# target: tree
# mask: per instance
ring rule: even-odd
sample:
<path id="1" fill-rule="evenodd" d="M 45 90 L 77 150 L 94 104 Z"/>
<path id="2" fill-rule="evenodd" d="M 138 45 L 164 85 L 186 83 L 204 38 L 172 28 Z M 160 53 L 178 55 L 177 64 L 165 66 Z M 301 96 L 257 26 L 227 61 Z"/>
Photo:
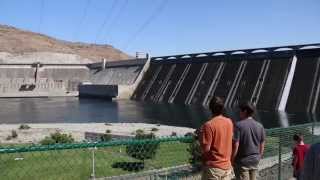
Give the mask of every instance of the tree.
<path id="1" fill-rule="evenodd" d="M 156 141 L 152 141 L 150 142 L 134 142 L 126 147 L 126 151 L 128 155 L 132 157 L 143 161 L 146 159 L 150 159 L 154 158 L 156 154 L 160 144 Z M 153 133 L 145 134 L 142 132 L 138 133 L 137 133 L 135 137 L 136 140 L 142 140 L 155 139 L 155 135 Z"/>

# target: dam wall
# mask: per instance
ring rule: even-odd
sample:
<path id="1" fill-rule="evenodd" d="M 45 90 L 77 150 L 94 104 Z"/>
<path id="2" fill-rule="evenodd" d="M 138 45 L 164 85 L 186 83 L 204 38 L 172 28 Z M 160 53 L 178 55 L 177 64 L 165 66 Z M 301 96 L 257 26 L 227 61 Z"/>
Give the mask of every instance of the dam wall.
<path id="1" fill-rule="evenodd" d="M 82 64 L 15 64 L 0 64 L 0 97 L 38 97 L 61 96 L 78 96 L 78 87 L 79 83 L 89 80 L 89 69 L 86 65 Z"/>
<path id="2" fill-rule="evenodd" d="M 227 107 L 236 107 L 240 102 L 249 101 L 256 105 L 258 109 L 267 110 L 284 110 L 290 112 L 319 112 L 320 78 L 319 68 L 320 64 L 320 44 L 303 45 L 240 50 L 180 55 L 173 56 L 155 57 L 151 59 L 150 66 L 133 94 L 131 98 L 138 101 L 146 101 L 156 103 L 171 103 L 191 105 L 200 105 L 207 106 L 212 96 L 219 96 L 224 98 Z"/>
<path id="3" fill-rule="evenodd" d="M 29 63 L 20 64 L 12 63 L 0 64 L 0 97 L 38 97 L 61 96 L 78 96 L 79 85 L 82 83 L 89 83 L 95 85 L 115 85 L 119 86 L 119 92 L 124 92 L 121 94 L 126 94 L 126 97 L 129 98 L 136 86 L 137 82 L 136 82 L 147 61 L 146 59 L 135 59 L 131 60 L 87 64 L 55 64 Z"/>
<path id="4" fill-rule="evenodd" d="M 151 60 L 145 59 L 132 59 L 130 60 L 109 62 L 105 62 L 97 63 L 89 65 L 90 69 L 91 67 L 89 82 L 95 85 L 112 85 L 110 86 L 117 85 L 118 87 L 118 99 L 129 99 L 139 83 L 142 78 L 142 76 L 148 68 L 148 62 Z"/>
<path id="5" fill-rule="evenodd" d="M 118 61 L 111 62 L 99 63 L 91 64 L 89 67 L 91 68 L 90 75 L 90 82 L 94 84 L 116 85 L 130 85 L 134 83 L 142 70 L 146 62 L 146 59 L 136 59 L 132 60 Z"/>
<path id="6" fill-rule="evenodd" d="M 141 71 L 143 67 L 144 66 L 130 66 L 128 67 L 112 67 L 101 70 L 98 71 L 94 70 L 90 72 L 90 81 L 95 84 L 99 84 L 116 85 L 128 85 L 133 84 Z"/>
<path id="7" fill-rule="evenodd" d="M 286 108 L 286 111 L 291 112 L 297 112 L 306 111 L 314 113 L 316 112 L 320 112 L 319 106 L 320 78 L 319 66 L 320 64 L 320 50 L 315 51 L 302 51 L 297 53 L 297 62 L 293 79 L 292 86 L 289 96 Z"/>

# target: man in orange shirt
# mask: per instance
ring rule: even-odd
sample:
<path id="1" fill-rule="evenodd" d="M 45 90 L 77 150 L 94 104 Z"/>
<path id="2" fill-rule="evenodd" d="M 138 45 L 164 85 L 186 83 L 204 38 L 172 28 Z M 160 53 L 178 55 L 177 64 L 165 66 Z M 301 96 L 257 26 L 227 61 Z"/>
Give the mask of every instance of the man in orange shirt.
<path id="1" fill-rule="evenodd" d="M 203 167 L 202 180 L 230 180 L 232 168 L 231 163 L 232 146 L 233 132 L 233 125 L 232 120 L 223 116 L 224 108 L 224 104 L 221 98 L 215 97 L 211 99 L 209 104 L 209 108 L 214 116 L 201 127 L 200 141 L 202 153 Z"/>

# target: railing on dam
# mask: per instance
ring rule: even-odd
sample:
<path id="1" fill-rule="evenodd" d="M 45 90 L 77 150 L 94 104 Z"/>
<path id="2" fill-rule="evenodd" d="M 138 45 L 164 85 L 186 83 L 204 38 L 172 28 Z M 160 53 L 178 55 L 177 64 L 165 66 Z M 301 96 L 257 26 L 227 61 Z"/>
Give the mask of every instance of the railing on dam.
<path id="1" fill-rule="evenodd" d="M 240 50 L 192 54 L 158 57 L 152 58 L 150 67 L 134 93 L 131 99 L 142 101 L 147 101 L 157 103 L 174 103 L 192 105 L 200 105 L 207 106 L 209 101 L 212 96 L 219 96 L 225 99 L 226 107 L 233 107 L 240 102 L 249 101 L 256 105 L 258 109 L 271 110 L 285 110 L 289 112 L 296 112 L 297 110 L 311 112 L 316 112 L 320 107 L 319 99 L 320 91 L 320 79 L 319 75 L 320 59 L 320 44 L 304 45 Z M 314 47 L 311 49 L 306 47 Z"/>
<path id="2" fill-rule="evenodd" d="M 0 150 L 0 177 L 4 179 L 70 179 L 111 178 L 120 177 L 130 179 L 141 178 L 145 177 L 159 179 L 179 179 L 183 177 L 196 179 L 200 177 L 199 168 L 195 165 L 199 165 L 199 145 L 195 136 L 154 138 L 153 136 L 137 136 L 137 139 L 119 140 L 113 140 L 106 142 L 71 144 L 60 144 L 45 146 L 25 146 L 19 145 L 8 147 L 2 147 Z M 306 143 L 311 143 L 320 142 L 320 123 L 312 123 L 303 125 L 295 126 L 285 128 L 267 129 L 266 146 L 264 156 L 259 165 L 259 179 L 286 179 L 292 176 L 291 162 L 292 140 L 293 134 L 298 133 L 303 134 Z"/>

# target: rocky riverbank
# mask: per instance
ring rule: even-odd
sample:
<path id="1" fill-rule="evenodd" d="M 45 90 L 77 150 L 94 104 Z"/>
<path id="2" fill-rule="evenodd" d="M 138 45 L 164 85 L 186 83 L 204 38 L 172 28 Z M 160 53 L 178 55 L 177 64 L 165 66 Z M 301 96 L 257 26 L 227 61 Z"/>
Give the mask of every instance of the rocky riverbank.
<path id="1" fill-rule="evenodd" d="M 63 133 L 71 134 L 76 141 L 80 142 L 85 140 L 85 132 L 104 133 L 108 130 L 110 130 L 111 134 L 119 136 L 134 136 L 134 134 L 138 129 L 142 130 L 147 133 L 152 131 L 157 137 L 168 136 L 174 134 L 178 136 L 182 136 L 189 132 L 194 132 L 194 129 L 190 128 L 170 126 L 156 124 L 134 123 L 53 123 L 49 124 L 24 124 L 29 126 L 31 129 L 19 129 L 21 124 L 0 124 L 0 143 L 7 144 L 14 144 L 37 143 L 47 136 L 57 131 Z M 7 137 L 12 135 L 12 131 L 16 131 L 18 137 L 12 138 Z"/>

